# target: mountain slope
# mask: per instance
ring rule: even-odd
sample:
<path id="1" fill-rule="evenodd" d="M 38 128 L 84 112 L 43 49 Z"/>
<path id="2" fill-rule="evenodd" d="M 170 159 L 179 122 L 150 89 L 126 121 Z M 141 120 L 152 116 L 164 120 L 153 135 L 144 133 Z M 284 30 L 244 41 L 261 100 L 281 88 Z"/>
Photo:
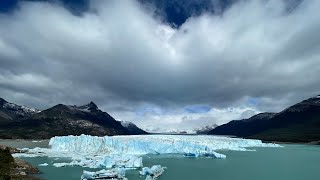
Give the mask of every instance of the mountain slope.
<path id="1" fill-rule="evenodd" d="M 275 116 L 276 113 L 262 113 L 255 115 L 250 118 L 241 120 L 235 120 L 231 121 L 228 123 L 217 127 L 209 132 L 209 134 L 226 135 L 233 135 L 237 136 L 244 137 L 257 133 L 261 131 L 267 126 L 268 120 Z"/>
<path id="2" fill-rule="evenodd" d="M 22 116 L 11 116 L 9 113 L 11 120 L 4 116 L 8 114 L 8 113 L 2 116 L 5 120 L 0 127 L 0 138 L 10 138 L 33 139 L 43 139 L 50 138 L 54 136 L 73 135 L 77 135 L 84 134 L 101 136 L 108 135 L 124 135 L 129 134 L 128 130 L 107 113 L 102 111 L 92 102 L 83 106 L 71 106 L 60 104 L 46 110 L 36 113 L 27 114 Z"/>
<path id="3" fill-rule="evenodd" d="M 262 113 L 267 116 L 262 116 L 259 114 L 248 119 L 236 121 L 232 121 L 226 124 L 220 126 L 209 132 L 209 134 L 228 135 L 233 135 L 241 137 L 251 138 L 255 138 L 268 141 L 295 142 L 303 142 L 320 141 L 320 96 L 316 96 L 296 104 L 286 109 L 279 113 L 273 114 L 269 114 Z"/>
<path id="4" fill-rule="evenodd" d="M 148 134 L 147 132 L 141 129 L 133 123 L 128 121 L 119 121 L 123 127 L 125 127 L 131 135 L 147 134 Z"/>
<path id="5" fill-rule="evenodd" d="M 7 102 L 7 101 L 1 98 L 0 99 L 0 125 L 6 124 L 13 121 L 18 118 L 28 117 L 31 116 L 36 113 L 39 113 L 40 111 L 35 109 L 24 106 L 14 104 L 14 103 Z"/>
<path id="6" fill-rule="evenodd" d="M 207 134 L 212 130 L 218 126 L 215 124 L 211 124 L 213 125 L 209 125 L 199 128 L 193 130 L 197 133 L 195 134 Z"/>

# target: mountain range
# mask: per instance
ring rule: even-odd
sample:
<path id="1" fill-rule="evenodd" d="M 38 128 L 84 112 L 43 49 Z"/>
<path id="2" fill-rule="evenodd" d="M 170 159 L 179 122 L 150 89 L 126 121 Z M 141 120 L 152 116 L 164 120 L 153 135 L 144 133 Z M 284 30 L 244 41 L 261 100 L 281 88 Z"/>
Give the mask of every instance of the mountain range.
<path id="1" fill-rule="evenodd" d="M 219 126 L 210 131 L 208 134 L 221 135 L 231 135 L 239 137 L 260 139 L 266 141 L 292 142 L 315 143 L 320 143 L 320 95 L 305 100 L 301 102 L 289 107 L 278 113 L 261 113 L 247 119 L 230 121 L 229 123 Z"/>
<path id="2" fill-rule="evenodd" d="M 85 134 L 98 136 L 113 135 L 147 134 L 148 133 L 140 129 L 132 123 L 128 126 L 124 126 L 107 113 L 100 110 L 95 103 L 91 102 L 88 104 L 81 106 L 74 106 L 59 104 L 48 109 L 42 111 L 8 102 L 0 97 L 0 138 L 27 139 L 46 139 L 54 136 L 75 135 Z"/>
<path id="3" fill-rule="evenodd" d="M 80 106 L 59 104 L 43 111 L 12 103 L 0 98 L 0 138 L 21 139 L 46 139 L 54 136 L 77 135 L 84 134 L 100 136 L 111 135 L 123 135 L 146 134 L 148 133 L 141 129 L 131 122 L 125 121 L 117 121 L 107 113 L 100 110 L 95 103 L 91 102 L 85 105 Z M 266 141 L 293 142 L 313 142 L 320 143 L 320 95 L 308 99 L 289 107 L 278 113 L 267 112 L 258 114 L 246 119 L 238 120 L 234 120 L 220 126 L 213 125 L 204 127 L 196 130 L 198 134 L 228 135 L 246 138 L 251 138 L 260 139 Z"/>

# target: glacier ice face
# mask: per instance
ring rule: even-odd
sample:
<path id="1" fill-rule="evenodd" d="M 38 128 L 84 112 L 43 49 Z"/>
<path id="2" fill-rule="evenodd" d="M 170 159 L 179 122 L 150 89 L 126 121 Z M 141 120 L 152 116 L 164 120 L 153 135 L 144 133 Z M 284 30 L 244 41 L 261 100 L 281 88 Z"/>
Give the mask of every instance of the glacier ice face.
<path id="1" fill-rule="evenodd" d="M 209 153 L 215 153 L 214 150 L 227 150 L 246 151 L 250 147 L 279 147 L 279 145 L 262 143 L 260 140 L 242 139 L 217 136 L 209 136 L 205 135 L 201 136 L 179 135 L 145 135 L 123 136 L 110 136 L 100 137 L 84 135 L 79 136 L 74 136 L 52 137 L 49 143 L 53 151 L 68 152 L 73 152 L 91 154 L 129 154 L 133 155 L 156 154 L 175 154 L 196 153 L 200 154 Z"/>
<path id="2" fill-rule="evenodd" d="M 133 168 L 143 167 L 141 155 L 150 154 L 180 154 L 189 157 L 202 157 L 225 158 L 227 157 L 225 155 L 215 152 L 217 150 L 225 150 L 246 151 L 253 147 L 280 147 L 280 145 L 264 143 L 259 140 L 232 138 L 219 136 L 197 135 L 193 136 L 189 135 L 144 135 L 122 136 L 110 136 L 100 137 L 84 135 L 79 136 L 72 136 L 52 137 L 49 143 L 50 148 L 42 148 L 26 149 L 27 152 L 23 154 L 14 154 L 15 157 L 22 156 L 33 157 L 38 156 L 61 157 L 69 157 L 73 160 L 68 163 L 56 163 L 52 165 L 57 167 L 66 166 L 79 166 L 95 168 L 112 168 L 116 167 Z"/>

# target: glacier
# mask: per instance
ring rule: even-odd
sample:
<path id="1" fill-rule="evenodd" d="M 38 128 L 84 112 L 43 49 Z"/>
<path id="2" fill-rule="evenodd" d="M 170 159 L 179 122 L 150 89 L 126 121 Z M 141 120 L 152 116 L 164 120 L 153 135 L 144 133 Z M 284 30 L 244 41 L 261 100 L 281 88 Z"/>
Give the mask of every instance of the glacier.
<path id="1" fill-rule="evenodd" d="M 249 150 L 246 148 L 259 147 L 279 147 L 279 145 L 272 143 L 264 143 L 260 140 L 233 138 L 220 136 L 196 135 L 143 135 L 121 136 L 109 136 L 101 137 L 85 135 L 81 135 L 79 136 L 60 136 L 51 138 L 49 142 L 52 151 L 65 152 L 70 152 L 90 154 L 129 154 L 134 155 L 157 154 L 174 154 L 197 153 L 215 153 L 215 150 L 227 150 L 244 151 Z"/>
<path id="2" fill-rule="evenodd" d="M 42 148 L 24 149 L 24 153 L 12 154 L 16 157 L 20 156 L 31 157 L 41 156 L 56 157 L 66 157 L 71 158 L 71 162 L 61 163 L 53 163 L 53 166 L 59 167 L 68 166 L 80 166 L 94 168 L 115 168 L 120 167 L 129 169 L 132 168 L 139 168 L 143 167 L 142 156 L 148 154 L 179 154 L 186 157 L 226 158 L 225 154 L 221 154 L 224 150 L 245 151 L 252 151 L 254 147 L 281 147 L 280 145 L 269 143 L 264 143 L 259 140 L 246 139 L 225 137 L 221 136 L 199 135 L 143 135 L 121 136 L 107 136 L 101 137 L 85 135 L 75 136 L 69 135 L 71 136 L 59 136 L 51 138 L 49 142 L 49 148 Z"/>

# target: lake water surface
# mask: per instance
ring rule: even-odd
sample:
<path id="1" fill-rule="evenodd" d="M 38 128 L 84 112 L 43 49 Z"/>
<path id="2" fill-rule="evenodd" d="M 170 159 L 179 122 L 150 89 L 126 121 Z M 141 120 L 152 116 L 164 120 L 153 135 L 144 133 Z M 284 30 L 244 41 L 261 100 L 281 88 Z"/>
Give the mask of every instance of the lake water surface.
<path id="1" fill-rule="evenodd" d="M 253 148 L 257 151 L 219 151 L 227 156 L 227 159 L 194 158 L 186 158 L 179 155 L 144 155 L 143 160 L 144 166 L 151 166 L 157 164 L 167 167 L 164 173 L 159 180 L 200 180 L 204 179 L 223 180 L 310 180 L 319 180 L 320 176 L 319 172 L 320 166 L 320 146 L 304 145 L 283 145 L 283 148 Z M 38 175 L 43 178 L 50 180 L 79 180 L 83 170 L 89 170 L 94 171 L 99 169 L 94 169 L 78 167 L 63 167 L 59 168 L 52 166 L 53 162 L 68 162 L 68 159 L 60 159 L 44 157 L 38 157 L 34 158 L 23 158 L 35 166 L 42 163 L 48 163 L 50 166 L 42 167 L 38 167 L 43 174 Z M 0 140 L 0 144 L 5 144 L 17 147 L 25 146 L 26 147 L 34 147 L 38 145 L 44 148 L 49 141 L 35 142 Z M 125 176 L 130 180 L 138 180 L 146 178 L 139 176 L 138 170 L 128 170 Z"/>

